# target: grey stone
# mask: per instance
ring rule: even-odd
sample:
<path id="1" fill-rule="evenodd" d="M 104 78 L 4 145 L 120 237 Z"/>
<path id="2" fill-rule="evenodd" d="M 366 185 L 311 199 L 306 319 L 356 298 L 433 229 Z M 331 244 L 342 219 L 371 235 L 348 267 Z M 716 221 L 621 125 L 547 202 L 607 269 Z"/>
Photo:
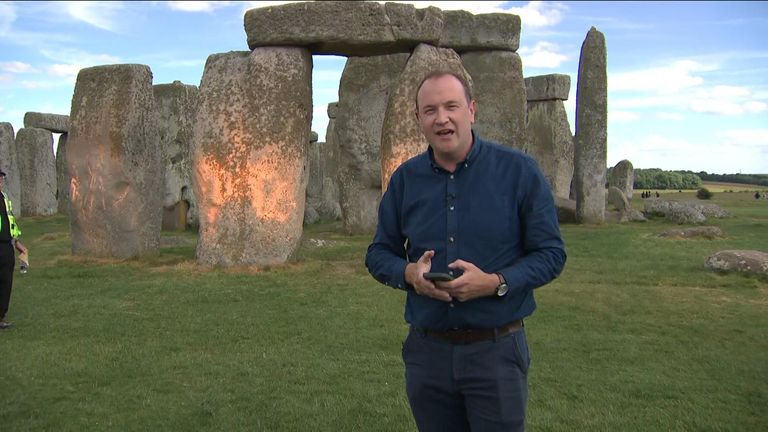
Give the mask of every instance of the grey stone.
<path id="1" fill-rule="evenodd" d="M 333 102 L 328 104 L 327 109 L 327 114 L 330 120 L 336 119 L 338 110 L 338 102 Z M 326 137 L 327 139 L 327 135 L 326 133 Z"/>
<path id="2" fill-rule="evenodd" d="M 526 96 L 528 101 L 545 101 L 558 100 L 563 101 L 568 99 L 570 88 L 570 76 L 563 74 L 550 74 L 525 78 Z"/>
<path id="3" fill-rule="evenodd" d="M 69 132 L 70 124 L 70 120 L 68 115 L 51 114 L 34 112 L 27 112 L 24 117 L 24 128 L 39 128 L 48 130 L 54 133 L 65 133 Z"/>
<path id="4" fill-rule="evenodd" d="M 480 136 L 507 146 L 523 150 L 527 147 L 526 118 L 526 97 L 520 57 L 516 53 L 507 51 L 474 51 L 459 56 L 468 74 L 472 77 L 473 89 L 473 96 L 477 103 L 477 109 L 473 128 Z"/>
<path id="5" fill-rule="evenodd" d="M 382 192 L 381 175 L 381 141 L 383 137 L 383 126 L 389 100 L 409 57 L 408 53 L 363 58 L 353 57 L 348 59 L 340 81 L 338 109 L 332 136 L 327 137 L 328 142 L 338 143 L 338 186 L 343 230 L 348 234 L 369 234 L 375 231 L 378 218 L 377 211 Z M 413 117 L 414 103 L 412 98 L 406 102 L 410 110 L 410 117 Z"/>
<path id="6" fill-rule="evenodd" d="M 768 275 L 768 253 L 755 250 L 724 250 L 717 252 L 706 259 L 705 263 L 706 267 L 713 270 L 727 272 L 736 271 L 764 275 Z"/>
<path id="7" fill-rule="evenodd" d="M 310 138 L 309 142 L 312 143 L 317 143 L 319 138 L 318 132 L 312 131 L 310 133 Z"/>
<path id="8" fill-rule="evenodd" d="M 12 202 L 14 207 L 14 214 L 17 216 L 22 216 L 21 177 L 19 171 L 19 167 L 17 155 L 17 149 L 15 141 L 15 135 L 12 124 L 7 122 L 0 122 L 0 170 L 7 174 L 3 191 Z"/>
<path id="9" fill-rule="evenodd" d="M 199 89 L 193 85 L 186 85 L 177 80 L 170 84 L 159 84 L 153 86 L 158 132 L 163 160 L 163 167 L 165 176 L 163 198 L 164 215 L 161 229 L 172 231 L 183 231 L 188 227 L 197 227 L 199 218 L 197 201 L 192 183 L 192 170 L 190 150 L 195 117 L 199 99 Z M 179 203 L 185 200 L 185 204 Z"/>
<path id="10" fill-rule="evenodd" d="M 679 224 L 700 224 L 705 222 L 706 218 L 699 210 L 691 206 L 677 205 L 671 207 L 669 211 L 666 215 L 667 220 Z"/>
<path id="11" fill-rule="evenodd" d="M 608 184 L 617 188 L 630 200 L 632 200 L 634 184 L 634 171 L 632 163 L 627 160 L 622 160 L 615 165 L 608 180 Z"/>
<path id="12" fill-rule="evenodd" d="M 607 191 L 607 204 L 613 206 L 616 210 L 621 211 L 625 211 L 630 209 L 631 205 L 623 191 L 618 188 L 614 186 L 610 186 Z"/>
<path id="13" fill-rule="evenodd" d="M 498 50 L 515 52 L 519 47 L 519 43 L 521 28 L 521 21 L 519 16 L 506 13 L 491 13 L 474 15 L 464 10 L 443 11 L 443 26 L 439 43 L 441 47 L 451 48 L 458 53 L 473 51 Z"/>
<path id="14" fill-rule="evenodd" d="M 245 12 L 244 23 L 249 48 L 268 46 L 300 46 L 309 49 L 312 54 L 326 54 L 348 56 L 369 56 L 408 52 L 421 43 L 438 44 L 443 28 L 443 14 L 439 9 L 432 7 L 417 9 L 410 4 L 364 2 L 325 1 L 293 3 L 252 9 Z"/>
<path id="15" fill-rule="evenodd" d="M 69 216 L 71 202 L 70 186 L 71 178 L 66 161 L 68 132 L 59 136 L 55 158 L 57 186 L 57 212 Z"/>
<path id="16" fill-rule="evenodd" d="M 200 212 L 199 238 L 196 253 L 198 263 L 209 265 L 272 265 L 286 262 L 299 245 L 302 232 L 308 174 L 307 148 L 309 140 L 312 111 L 311 90 L 312 57 L 307 49 L 292 47 L 266 47 L 247 52 L 234 52 L 210 55 L 207 60 L 200 86 L 199 103 L 193 135 L 192 157 L 194 170 L 194 189 Z"/>
<path id="17" fill-rule="evenodd" d="M 45 129 L 35 128 L 23 128 L 18 131 L 16 138 L 17 157 L 21 182 L 21 195 L 23 199 L 20 206 L 16 205 L 24 216 L 48 216 L 57 213 L 56 188 L 56 178 L 55 157 L 53 151 L 53 137 L 51 132 Z"/>
<path id="18" fill-rule="evenodd" d="M 569 198 L 574 168 L 574 149 L 573 138 L 563 101 L 544 101 L 528 102 L 527 106 L 528 116 L 526 127 L 527 131 L 528 145 L 527 152 L 537 160 L 544 174 L 550 183 L 554 195 L 565 199 Z"/>
<path id="19" fill-rule="evenodd" d="M 698 227 L 694 227 L 682 229 L 676 229 L 668 230 L 658 234 L 659 237 L 668 238 L 684 239 L 695 238 L 715 239 L 723 237 L 723 232 L 719 227 L 713 226 L 700 226 Z"/>
<path id="20" fill-rule="evenodd" d="M 579 65 L 576 108 L 575 159 L 574 178 L 578 220 L 583 223 L 601 223 L 604 219 L 605 196 L 604 189 L 606 173 L 607 145 L 607 60 L 605 36 L 593 27 L 588 33 L 582 46 Z"/>
<path id="21" fill-rule="evenodd" d="M 386 190 L 390 178 L 395 169 L 405 161 L 427 149 L 428 143 L 422 133 L 418 122 L 414 114 L 415 110 L 415 99 L 419 84 L 432 70 L 445 70 L 454 72 L 465 77 L 471 88 L 473 88 L 472 79 L 464 68 L 459 56 L 452 49 L 437 48 L 430 45 L 423 44 L 418 46 L 408 60 L 389 98 L 381 136 L 381 179 L 382 190 Z"/>
<path id="22" fill-rule="evenodd" d="M 703 223 L 707 217 L 723 218 L 729 216 L 729 213 L 715 204 L 701 204 L 697 202 L 666 200 L 651 198 L 644 201 L 644 208 L 643 212 L 648 215 L 663 216 L 669 220 L 676 223 Z"/>
<path id="23" fill-rule="evenodd" d="M 577 222 L 576 215 L 576 204 L 575 200 L 573 200 L 558 196 L 554 196 L 554 200 L 557 212 L 558 220 L 561 223 L 573 223 Z"/>
<path id="24" fill-rule="evenodd" d="M 162 153 L 159 145 L 152 85 L 152 72 L 148 66 L 135 64 L 122 64 L 91 67 L 80 70 L 75 87 L 70 116 L 71 123 L 66 152 L 66 160 L 71 179 L 70 223 L 73 255 L 118 258 L 122 259 L 158 253 L 162 213 L 163 180 Z"/>
<path id="25" fill-rule="evenodd" d="M 333 147 L 333 143 L 323 142 L 310 142 L 308 151 L 309 169 L 309 179 L 307 185 L 306 201 L 304 219 L 304 224 L 308 225 L 321 220 L 336 220 L 341 218 L 341 212 L 338 197 L 338 188 L 335 181 L 338 169 L 337 165 L 338 149 Z"/>

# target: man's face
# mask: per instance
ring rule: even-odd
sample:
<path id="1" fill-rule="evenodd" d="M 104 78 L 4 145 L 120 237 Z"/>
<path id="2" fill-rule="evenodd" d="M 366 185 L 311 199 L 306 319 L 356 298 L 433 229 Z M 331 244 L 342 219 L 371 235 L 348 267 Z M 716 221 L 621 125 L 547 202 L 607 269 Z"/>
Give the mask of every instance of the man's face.
<path id="1" fill-rule="evenodd" d="M 461 82 L 452 75 L 442 75 L 425 81 L 418 92 L 417 99 L 417 117 L 423 133 L 433 150 L 442 158 L 457 162 L 463 160 L 470 148 L 472 143 L 471 125 L 475 122 L 475 101 L 468 102 Z"/>

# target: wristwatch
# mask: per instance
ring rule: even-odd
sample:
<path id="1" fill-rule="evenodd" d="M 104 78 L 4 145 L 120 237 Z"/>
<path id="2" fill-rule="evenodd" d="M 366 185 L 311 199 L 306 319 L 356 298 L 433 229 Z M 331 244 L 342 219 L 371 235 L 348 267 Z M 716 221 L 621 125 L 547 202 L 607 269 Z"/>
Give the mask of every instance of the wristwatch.
<path id="1" fill-rule="evenodd" d="M 499 285 L 496 287 L 495 292 L 496 296 L 501 297 L 505 296 L 507 294 L 508 290 L 508 286 L 502 274 L 498 273 L 496 273 L 496 274 L 499 279 Z"/>

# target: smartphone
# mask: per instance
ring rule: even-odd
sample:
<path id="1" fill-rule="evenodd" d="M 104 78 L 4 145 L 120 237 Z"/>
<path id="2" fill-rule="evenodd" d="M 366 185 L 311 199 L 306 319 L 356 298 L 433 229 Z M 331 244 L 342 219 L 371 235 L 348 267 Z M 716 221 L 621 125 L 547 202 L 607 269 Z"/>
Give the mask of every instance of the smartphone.
<path id="1" fill-rule="evenodd" d="M 447 273 L 433 272 L 428 272 L 423 274 L 423 277 L 428 280 L 435 282 L 436 281 L 450 281 L 454 279 L 454 277 Z"/>

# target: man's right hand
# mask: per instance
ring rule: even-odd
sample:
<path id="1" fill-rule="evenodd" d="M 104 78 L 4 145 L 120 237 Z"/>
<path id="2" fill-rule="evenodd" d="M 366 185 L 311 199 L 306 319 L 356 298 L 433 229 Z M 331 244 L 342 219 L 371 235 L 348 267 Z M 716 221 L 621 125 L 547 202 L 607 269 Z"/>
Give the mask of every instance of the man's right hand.
<path id="1" fill-rule="evenodd" d="M 433 250 L 428 250 L 421 256 L 417 262 L 407 264 L 404 275 L 406 282 L 413 286 L 417 294 L 437 299 L 445 302 L 449 302 L 453 299 L 448 293 L 438 288 L 436 284 L 423 278 L 423 274 L 431 270 L 431 260 L 435 253 Z"/>

